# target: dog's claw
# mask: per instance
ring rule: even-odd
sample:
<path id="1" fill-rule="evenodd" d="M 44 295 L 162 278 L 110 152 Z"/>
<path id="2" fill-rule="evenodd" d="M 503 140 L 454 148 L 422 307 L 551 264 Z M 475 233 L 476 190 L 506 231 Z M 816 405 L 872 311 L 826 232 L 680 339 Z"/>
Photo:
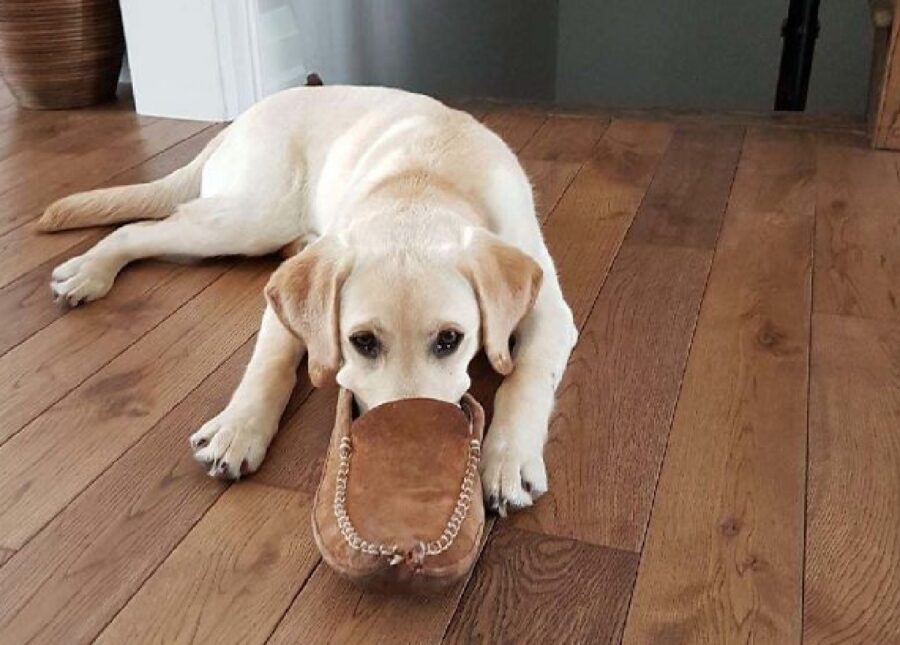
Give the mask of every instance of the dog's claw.
<path id="1" fill-rule="evenodd" d="M 501 499 L 497 509 L 497 512 L 500 518 L 506 518 L 508 510 L 508 502 L 505 498 Z"/>

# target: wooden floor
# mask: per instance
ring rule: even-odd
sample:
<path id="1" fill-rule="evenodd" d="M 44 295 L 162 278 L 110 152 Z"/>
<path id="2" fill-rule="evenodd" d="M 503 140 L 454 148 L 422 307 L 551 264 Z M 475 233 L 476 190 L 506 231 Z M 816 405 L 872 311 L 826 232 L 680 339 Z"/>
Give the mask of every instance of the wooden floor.
<path id="1" fill-rule="evenodd" d="M 127 270 L 106 300 L 69 312 L 52 304 L 47 283 L 51 267 L 94 242 L 102 231 L 37 235 L 32 223 L 49 201 L 74 191 L 155 178 L 185 163 L 221 126 L 135 116 L 128 104 L 68 113 L 20 112 L 6 94 L 0 98 L 0 561 L 0 643 L 159 642 L 272 643 L 604 642 L 647 643 L 900 643 L 900 156 L 867 150 L 862 134 L 840 123 L 781 119 L 635 114 L 553 115 L 523 108 L 468 106 L 517 150 L 534 181 L 544 231 L 582 334 L 560 392 L 546 454 L 552 490 L 534 508 L 495 523 L 472 578 L 452 593 L 429 601 L 364 595 L 336 578 L 318 557 L 307 520 L 336 401 L 334 390 L 314 390 L 302 379 L 265 466 L 256 476 L 232 486 L 208 478 L 192 459 L 186 437 L 224 405 L 248 358 L 263 304 L 261 289 L 276 261 L 224 260 L 189 266 L 149 262 Z"/>

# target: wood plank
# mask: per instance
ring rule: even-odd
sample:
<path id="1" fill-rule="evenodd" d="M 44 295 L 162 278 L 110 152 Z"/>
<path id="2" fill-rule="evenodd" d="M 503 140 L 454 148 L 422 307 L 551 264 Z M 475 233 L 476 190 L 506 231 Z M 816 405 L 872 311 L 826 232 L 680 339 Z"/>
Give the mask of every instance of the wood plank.
<path id="1" fill-rule="evenodd" d="M 519 154 L 519 158 L 534 187 L 534 195 L 539 221 L 545 222 L 578 172 L 591 155 L 594 148 L 608 127 L 607 119 L 560 117 L 550 116 Z"/>
<path id="2" fill-rule="evenodd" d="M 588 117 L 579 118 L 552 115 L 547 117 L 535 134 L 521 150 L 520 157 L 550 161 L 575 162 L 583 163 L 591 157 L 596 145 L 608 128 L 609 120 L 604 118 Z"/>
<path id="3" fill-rule="evenodd" d="M 556 263 L 567 301 L 572 308 L 577 322 L 581 325 L 586 319 L 602 284 L 597 276 L 605 276 L 631 223 L 672 134 L 671 126 L 666 124 L 614 121 L 596 147 L 593 156 L 580 172 L 562 198 L 544 227 L 544 234 L 550 252 Z"/>
<path id="4" fill-rule="evenodd" d="M 567 161 L 546 161 L 538 159 L 520 159 L 523 167 L 533 186 L 534 200 L 538 219 L 541 224 L 545 223 L 555 208 L 583 165 L 577 162 Z"/>
<path id="5" fill-rule="evenodd" d="M 191 433 L 224 408 L 247 363 L 255 339 L 250 339 L 218 368 L 69 505 L 21 550 L 19 558 L 0 574 L 0 630 L 24 641 L 91 641 L 102 630 L 226 489 L 226 484 L 210 478 L 194 460 L 186 442 Z M 303 378 L 284 416 L 290 418 L 311 390 L 309 382 Z"/>
<path id="6" fill-rule="evenodd" d="M 133 109 L 94 109 L 63 111 L 12 110 L 0 112 L 0 160 L 25 150 L 42 148 L 46 145 L 51 145 L 54 140 L 86 125 L 104 121 L 110 118 L 113 122 L 130 120 L 135 124 L 147 125 L 158 118 L 134 114 Z"/>
<path id="7" fill-rule="evenodd" d="M 159 120 L 143 123 L 132 119 L 102 120 L 83 125 L 53 141 L 54 145 L 46 143 L 35 149 L 28 149 L 0 161 L 0 184 L 4 189 L 0 196 L 0 234 L 5 233 L 33 219 L 36 214 L 57 198 L 72 193 L 72 185 L 93 187 L 117 173 L 160 151 L 160 141 L 167 147 L 205 128 L 208 124 L 186 121 L 165 121 Z M 109 116 L 131 116 L 124 113 Z"/>
<path id="8" fill-rule="evenodd" d="M 270 260 L 244 263 L 227 272 L 204 291 L 79 386 L 0 447 L 0 547 L 19 548 L 93 480 L 162 418 L 165 414 L 256 331 L 263 306 L 262 289 L 274 265 Z"/>
<path id="9" fill-rule="evenodd" d="M 129 271 L 106 298 L 87 307 L 80 308 L 54 322 L 0 358 L 0 445 L 46 409 L 156 326 L 224 273 L 230 265 L 225 261 L 190 266 L 155 263 L 142 272 L 131 272 L 142 281 L 128 283 Z"/>
<path id="10" fill-rule="evenodd" d="M 249 481 L 230 488 L 97 639 L 97 643 L 154 642 L 176 643 L 197 642 L 235 643 L 264 643 L 319 560 L 309 524 L 310 496 Z"/>
<path id="11" fill-rule="evenodd" d="M 141 117 L 134 113 L 118 111 L 101 114 L 89 114 L 74 122 L 67 128 L 58 132 L 53 136 L 42 136 L 43 132 L 39 129 L 34 134 L 15 129 L 15 145 L 8 147 L 9 154 L 0 159 L 0 192 L 4 193 L 20 185 L 46 178 L 46 173 L 55 171 L 62 163 L 106 147 L 120 137 L 127 136 L 160 120 L 152 117 Z M 0 232 L 16 226 L 15 213 L 4 212 L 0 221 Z"/>
<path id="12" fill-rule="evenodd" d="M 518 110 L 514 108 L 498 106 L 487 113 L 482 120 L 483 123 L 501 137 L 514 152 L 519 152 L 531 139 L 545 121 L 546 116 Z"/>
<path id="13" fill-rule="evenodd" d="M 490 642 L 619 643 L 630 594 L 638 564 L 638 554 L 507 528 L 501 523 L 490 538 L 444 640 L 448 643 Z"/>
<path id="14" fill-rule="evenodd" d="M 700 237 L 716 239 L 724 213 L 743 131 L 716 127 L 705 129 L 678 129 L 644 199 L 585 327 L 560 388 L 545 456 L 550 476 L 550 491 L 529 512 L 517 514 L 511 519 L 514 526 L 628 550 L 640 550 L 687 356 L 712 258 L 712 248 L 688 243 Z M 682 167 L 696 162 L 702 166 L 711 157 L 721 165 L 709 175 L 686 173 Z"/>
<path id="15" fill-rule="evenodd" d="M 318 486 L 333 427 L 338 393 L 337 386 L 311 390 L 298 412 L 287 419 L 270 447 L 264 464 L 254 476 L 254 481 L 268 485 L 313 494 Z"/>
<path id="16" fill-rule="evenodd" d="M 532 509 L 510 516 L 509 524 L 547 534 L 576 538 L 595 544 L 639 552 L 651 509 L 656 482 L 712 255 L 697 249 L 628 244 L 621 249 L 592 313 L 585 326 L 559 390 L 545 455 L 550 488 Z"/>
<path id="17" fill-rule="evenodd" d="M 57 256 L 38 266 L 14 281 L 0 288 L 0 318 L 4 323 L 0 328 L 0 354 L 4 354 L 39 330 L 68 313 L 69 309 L 55 302 L 49 286 L 51 272 L 62 260 L 62 256 Z M 72 248 L 70 252 L 73 256 L 87 251 L 99 238 L 99 233 L 96 238 L 88 239 Z M 122 276 L 122 284 L 133 281 L 131 275 L 138 276 L 146 270 L 142 266 L 138 269 Z"/>
<path id="18" fill-rule="evenodd" d="M 84 252 L 107 233 L 107 229 L 89 231 L 78 231 L 50 236 L 32 234 L 31 241 L 37 244 L 32 250 L 40 252 L 40 243 L 61 241 L 67 243 L 76 238 L 82 238 L 80 242 L 49 259 L 0 289 L 0 319 L 5 322 L 0 328 L 0 354 L 4 353 L 50 323 L 71 311 L 53 303 L 49 293 L 49 276 L 53 268 L 64 260 Z M 134 183 L 156 179 L 182 166 L 195 157 L 202 149 L 224 126 L 217 125 L 206 129 L 180 142 L 137 166 L 118 174 L 106 183 L 110 185 Z M 155 271 L 148 262 L 128 269 L 117 281 L 115 290 L 127 290 L 129 284 L 138 285 L 144 282 L 144 273 Z"/>
<path id="19" fill-rule="evenodd" d="M 630 234 L 638 242 L 685 246 L 709 250 L 714 250 L 720 227 L 723 208 L 729 194 L 745 130 L 739 127 L 702 127 L 682 127 L 677 130 L 641 206 L 642 217 L 636 219 Z"/>
<path id="20" fill-rule="evenodd" d="M 186 439 L 206 420 L 222 409 L 241 375 L 252 350 L 252 339 L 238 350 L 155 426 L 147 435 L 70 504 L 19 552 L 19 557 L 0 570 L 0 632 L 12 641 L 83 642 L 94 638 L 226 489 L 226 483 L 207 477 L 193 458 Z"/>
<path id="21" fill-rule="evenodd" d="M 167 149 L 208 126 L 200 122 L 166 121 L 154 122 L 134 133 L 120 138 L 110 147 L 79 157 L 77 162 L 63 164 L 56 172 L 50 174 L 42 185 L 28 183 L 0 195 L 0 202 L 5 210 L 21 213 L 19 220 L 28 222 L 0 236 L 0 286 L 4 286 L 54 256 L 82 241 L 93 233 L 86 231 L 74 231 L 49 235 L 38 234 L 31 220 L 39 216 L 45 207 L 55 199 L 72 193 L 97 187 L 124 169 L 130 168 Z"/>
<path id="22" fill-rule="evenodd" d="M 805 133 L 750 130 L 746 140 L 702 307 L 668 444 L 623 642 L 748 642 L 795 643 L 800 641 L 801 618 L 811 260 L 814 201 L 814 140 Z"/>
<path id="23" fill-rule="evenodd" d="M 462 593 L 462 585 L 434 597 L 423 598 L 398 595 L 366 594 L 339 577 L 324 562 L 320 564 L 295 600 L 272 636 L 270 643 L 288 645 L 299 642 L 340 644 L 345 643 L 389 644 L 400 643 L 439 643 Z"/>
<path id="24" fill-rule="evenodd" d="M 809 643 L 900 643 L 900 454 L 900 325 L 895 322 L 870 321 L 816 313 L 813 320 L 809 446 L 809 484 L 804 616 L 804 640 Z"/>
<path id="25" fill-rule="evenodd" d="M 814 306 L 817 312 L 853 315 L 881 319 L 900 320 L 900 229 L 897 225 L 897 206 L 900 202 L 900 181 L 896 175 L 900 170 L 894 153 L 867 150 L 861 137 L 822 134 L 818 137 L 817 218 L 815 268 L 816 273 Z"/>
<path id="26" fill-rule="evenodd" d="M 0 567 L 2 567 L 6 562 L 8 560 L 15 554 L 15 551 L 8 549 L 4 549 L 0 548 Z"/>

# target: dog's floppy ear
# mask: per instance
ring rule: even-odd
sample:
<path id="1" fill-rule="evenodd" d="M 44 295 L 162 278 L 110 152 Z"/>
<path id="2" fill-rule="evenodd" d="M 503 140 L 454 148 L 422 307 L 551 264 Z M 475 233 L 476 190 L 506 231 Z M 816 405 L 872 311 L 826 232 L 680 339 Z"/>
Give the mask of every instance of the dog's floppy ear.
<path id="1" fill-rule="evenodd" d="M 482 339 L 485 351 L 494 369 L 502 375 L 509 375 L 514 369 L 509 347 L 511 336 L 522 319 L 531 309 L 539 292 L 542 280 L 542 269 L 530 256 L 486 231 L 475 229 L 464 247 L 463 273 L 472 284 L 478 299 L 481 313 Z"/>
<path id="2" fill-rule="evenodd" d="M 350 270 L 351 261 L 340 251 L 340 243 L 328 236 L 324 236 L 284 263 L 272 275 L 265 289 L 266 299 L 283 324 L 304 342 L 307 352 L 310 378 L 314 386 L 319 387 L 332 381 L 340 367 L 341 359 L 339 332 L 339 300 L 341 288 Z"/>

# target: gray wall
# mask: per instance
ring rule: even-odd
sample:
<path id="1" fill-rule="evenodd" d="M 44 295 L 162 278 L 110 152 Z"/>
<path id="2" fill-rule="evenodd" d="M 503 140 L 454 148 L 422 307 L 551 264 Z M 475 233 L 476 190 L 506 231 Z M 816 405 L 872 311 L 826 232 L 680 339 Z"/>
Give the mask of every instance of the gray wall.
<path id="1" fill-rule="evenodd" d="M 264 5 L 290 5 L 302 32 L 304 66 L 322 73 L 325 83 L 354 83 L 391 85 L 447 97 L 471 96 L 613 106 L 748 110 L 772 109 L 781 48 L 780 28 L 789 0 L 327 0 L 259 0 Z M 821 27 L 809 96 L 809 111 L 864 114 L 872 34 L 865 0 L 822 0 Z"/>
<path id="2" fill-rule="evenodd" d="M 393 86 L 450 97 L 485 96 L 521 99 L 553 100 L 555 89 L 558 0 L 290 0 L 307 42 L 304 64 L 308 69 L 320 71 L 326 83 L 358 83 Z"/>
<path id="3" fill-rule="evenodd" d="M 618 106 L 751 110 L 771 110 L 774 98 L 781 48 L 780 25 L 787 12 L 788 0 L 606 0 L 600 3 L 587 0 L 560 0 L 557 99 L 565 103 L 595 103 Z M 820 12 L 821 32 L 817 44 L 808 102 L 809 111 L 863 114 L 865 107 L 871 39 L 865 0 L 823 0 Z"/>
<path id="4" fill-rule="evenodd" d="M 810 112 L 864 115 L 866 108 L 873 35 L 867 1 L 858 0 L 822 0 L 820 11 L 821 30 L 815 55 L 807 108 Z"/>

